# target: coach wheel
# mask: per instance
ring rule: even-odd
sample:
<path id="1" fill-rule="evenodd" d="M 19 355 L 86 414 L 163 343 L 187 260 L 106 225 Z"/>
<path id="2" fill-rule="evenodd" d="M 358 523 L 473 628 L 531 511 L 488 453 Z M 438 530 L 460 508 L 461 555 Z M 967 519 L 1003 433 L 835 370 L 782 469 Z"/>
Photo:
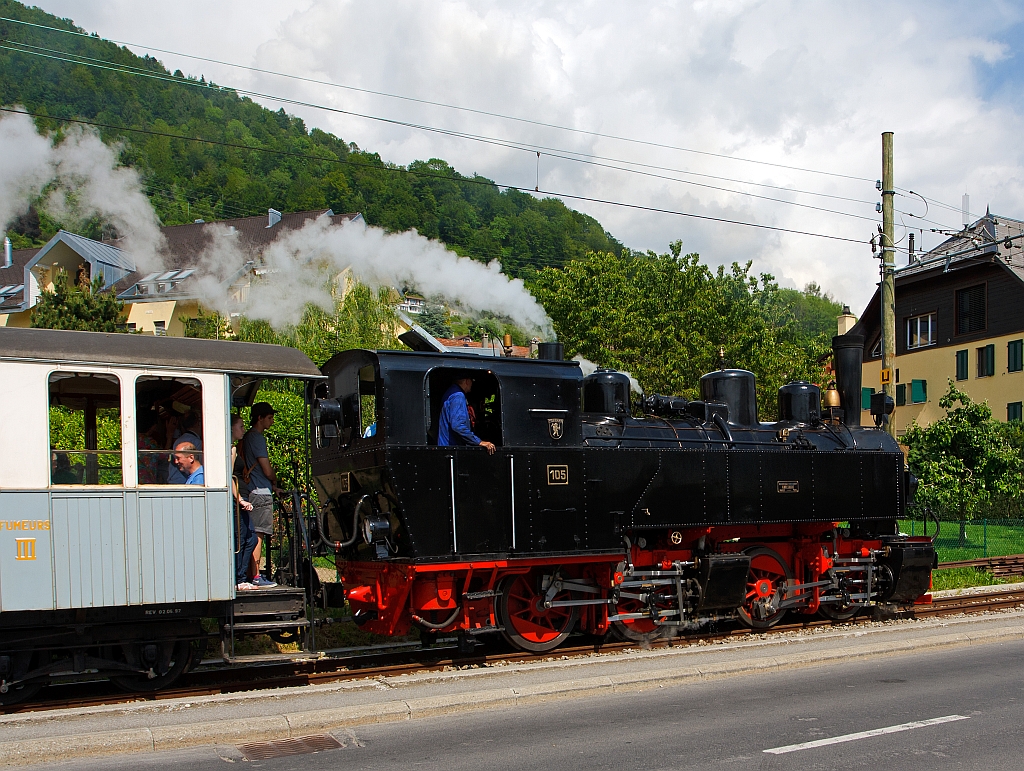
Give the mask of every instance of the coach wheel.
<path id="1" fill-rule="evenodd" d="M 644 618 L 611 621 L 610 627 L 614 635 L 624 641 L 644 644 L 652 642 L 668 635 L 670 627 L 657 625 L 649 616 Z M 648 613 L 648 606 L 636 598 L 621 598 L 615 608 L 614 613 L 618 614 L 629 613 Z"/>
<path id="2" fill-rule="evenodd" d="M 578 616 L 578 607 L 543 607 L 544 593 L 538 592 L 536 576 L 528 574 L 505 577 L 499 586 L 498 613 L 504 637 L 510 644 L 522 650 L 533 652 L 543 652 L 553 649 L 566 639 L 575 626 Z M 572 598 L 568 590 L 557 593 L 553 599 L 558 602 Z"/>
<path id="3" fill-rule="evenodd" d="M 792 578 L 792 573 L 788 565 L 777 552 L 765 547 L 754 547 L 744 552 L 751 557 L 751 562 L 747 582 L 745 603 L 737 610 L 740 620 L 749 627 L 756 629 L 765 629 L 776 625 L 786 613 L 786 609 L 780 609 L 780 605 L 785 596 L 787 581 Z"/>
<path id="4" fill-rule="evenodd" d="M 8 706 L 28 700 L 35 696 L 45 684 L 39 680 L 30 682 L 4 686 L 0 685 L 6 692 L 0 689 L 0 706 Z M 14 660 L 13 672 L 8 672 L 7 677 L 15 679 L 22 676 L 38 665 L 38 654 L 31 654 L 21 653 L 10 656 Z"/>
<path id="5" fill-rule="evenodd" d="M 149 671 L 155 675 L 151 677 L 145 674 L 117 675 L 110 677 L 111 682 L 124 690 L 134 692 L 152 692 L 168 687 L 189 667 L 194 653 L 193 642 L 186 640 L 152 643 L 132 643 L 121 646 L 125 660 L 130 666 Z"/>

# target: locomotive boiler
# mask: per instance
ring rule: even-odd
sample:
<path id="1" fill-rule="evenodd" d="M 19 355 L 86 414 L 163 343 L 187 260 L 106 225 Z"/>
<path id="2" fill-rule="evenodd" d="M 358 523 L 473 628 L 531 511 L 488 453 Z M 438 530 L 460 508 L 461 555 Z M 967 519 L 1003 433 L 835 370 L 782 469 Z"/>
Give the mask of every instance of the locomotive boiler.
<path id="1" fill-rule="evenodd" d="M 935 553 L 930 540 L 905 536 L 897 528 L 914 485 L 898 445 L 883 429 L 860 425 L 861 338 L 847 335 L 833 339 L 838 387 L 823 398 L 817 385 L 795 381 L 780 388 L 778 421 L 760 422 L 753 373 L 731 368 L 704 375 L 698 400 L 648 395 L 634 409 L 627 375 L 603 368 L 585 377 L 576 361 L 561 361 L 560 345 L 543 346 L 539 360 L 446 353 L 349 350 L 328 361 L 312 412 L 311 472 L 320 502 L 319 527 L 322 538 L 333 548 L 354 621 L 371 632 L 400 636 L 416 626 L 427 641 L 440 632 L 458 632 L 465 645 L 476 635 L 499 632 L 520 650 L 543 651 L 556 646 L 575 629 L 643 641 L 734 615 L 751 628 L 770 628 L 788 611 L 846 619 L 872 604 L 912 604 L 928 591 Z M 442 397 L 455 380 L 473 379 L 468 399 L 476 414 L 475 432 L 497 448 L 437 446 Z"/>

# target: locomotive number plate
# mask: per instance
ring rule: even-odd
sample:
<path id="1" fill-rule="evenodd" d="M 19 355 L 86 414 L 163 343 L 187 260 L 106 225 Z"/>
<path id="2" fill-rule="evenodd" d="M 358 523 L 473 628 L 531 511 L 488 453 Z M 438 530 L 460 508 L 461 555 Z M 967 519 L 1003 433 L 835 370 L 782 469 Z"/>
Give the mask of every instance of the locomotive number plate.
<path id="1" fill-rule="evenodd" d="M 777 481 L 777 493 L 799 493 L 799 481 Z"/>
<path id="2" fill-rule="evenodd" d="M 568 485 L 568 465 L 547 465 L 547 485 Z"/>

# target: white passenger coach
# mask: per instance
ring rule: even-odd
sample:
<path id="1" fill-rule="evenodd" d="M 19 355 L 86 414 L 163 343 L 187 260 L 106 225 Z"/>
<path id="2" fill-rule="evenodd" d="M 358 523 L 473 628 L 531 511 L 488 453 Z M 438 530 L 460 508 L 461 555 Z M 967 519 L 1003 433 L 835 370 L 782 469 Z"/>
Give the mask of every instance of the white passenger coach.
<path id="1" fill-rule="evenodd" d="M 231 618 L 235 589 L 234 501 L 230 491 L 230 413 L 253 402 L 261 380 L 296 379 L 310 383 L 322 377 L 315 364 L 297 349 L 258 344 L 135 335 L 5 328 L 0 330 L 0 528 L 0 705 L 27 697 L 48 681 L 100 674 L 130 688 L 163 686 L 189 666 L 205 618 Z M 187 427 L 202 437 L 205 485 L 181 485 L 169 463 L 168 436 Z"/>

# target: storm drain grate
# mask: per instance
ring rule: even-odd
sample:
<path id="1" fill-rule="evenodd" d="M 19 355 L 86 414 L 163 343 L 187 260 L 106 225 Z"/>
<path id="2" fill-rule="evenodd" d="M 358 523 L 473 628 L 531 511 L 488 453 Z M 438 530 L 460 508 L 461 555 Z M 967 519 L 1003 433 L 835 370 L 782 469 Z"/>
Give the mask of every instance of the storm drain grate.
<path id="1" fill-rule="evenodd" d="M 261 760 L 287 756 L 307 754 L 342 748 L 342 744 L 329 735 L 316 735 L 305 737 L 284 739 L 250 743 L 238 746 L 239 750 L 247 760 Z"/>

